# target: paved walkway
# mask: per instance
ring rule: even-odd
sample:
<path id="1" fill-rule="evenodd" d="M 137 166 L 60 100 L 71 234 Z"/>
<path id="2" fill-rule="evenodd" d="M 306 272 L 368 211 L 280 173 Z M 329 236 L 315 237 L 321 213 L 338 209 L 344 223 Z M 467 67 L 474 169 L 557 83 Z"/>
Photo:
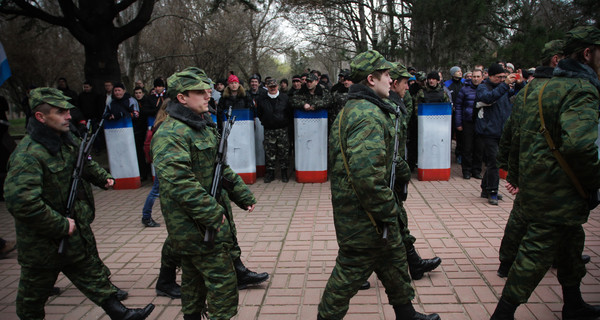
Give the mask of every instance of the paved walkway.
<path id="1" fill-rule="evenodd" d="M 274 182 L 266 185 L 261 180 L 250 187 L 258 199 L 256 211 L 250 214 L 234 208 L 243 260 L 253 270 L 270 273 L 271 279 L 261 286 L 240 291 L 238 319 L 316 319 L 317 305 L 335 261 L 337 246 L 333 224 L 329 184 L 306 184 Z M 455 164 L 450 182 L 422 182 L 413 177 L 407 204 L 410 230 L 417 238 L 416 246 L 422 257 L 440 256 L 443 260 L 441 267 L 413 283 L 417 293 L 414 302 L 416 310 L 439 313 L 442 319 L 488 319 L 496 304 L 505 281 L 495 275 L 498 264 L 498 249 L 513 198 L 503 190 L 504 200 L 497 206 L 488 205 L 486 200 L 479 198 L 479 179 L 463 180 Z M 152 301 L 157 307 L 149 319 L 182 319 L 179 300 L 155 296 L 154 288 L 160 265 L 161 246 L 167 234 L 157 201 L 154 217 L 162 226 L 158 228 L 145 228 L 140 224 L 142 206 L 151 185 L 147 182 L 141 189 L 121 191 L 96 191 L 97 214 L 93 226 L 101 256 L 113 272 L 112 281 L 130 293 L 125 305 L 140 306 Z M 46 307 L 47 319 L 108 319 L 102 310 L 81 294 L 62 274 L 56 284 L 64 290 L 59 296 L 50 298 Z M 551 270 L 531 297 L 529 303 L 518 308 L 516 319 L 560 319 L 562 297 L 555 270 Z M 600 304 L 600 209 L 595 209 L 585 227 L 587 238 L 584 252 L 593 258 L 581 288 L 586 302 Z M 358 293 L 352 300 L 347 319 L 396 319 L 381 284 L 374 275 L 369 279 L 373 288 Z M 0 320 L 16 319 L 15 300 L 20 268 L 16 262 L 17 252 L 0 261 Z M 5 238 L 15 238 L 13 221 L 2 201 L 0 205 L 0 235 Z"/>

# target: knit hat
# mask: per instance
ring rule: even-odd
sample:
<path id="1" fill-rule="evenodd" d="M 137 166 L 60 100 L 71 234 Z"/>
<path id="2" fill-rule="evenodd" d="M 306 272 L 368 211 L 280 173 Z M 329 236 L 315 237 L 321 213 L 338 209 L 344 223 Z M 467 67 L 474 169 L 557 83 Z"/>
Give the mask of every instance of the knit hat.
<path id="1" fill-rule="evenodd" d="M 356 83 L 361 81 L 366 78 L 370 74 L 376 71 L 382 70 L 386 70 L 394 68 L 393 64 L 385 59 L 378 51 L 373 50 L 369 50 L 359 54 L 352 60 L 350 64 L 351 70 L 351 75 L 352 81 Z"/>
<path id="2" fill-rule="evenodd" d="M 63 109 L 71 109 L 76 107 L 67 101 L 71 98 L 62 93 L 63 92 L 55 88 L 43 87 L 39 87 L 41 88 L 36 88 L 30 91 L 29 104 L 33 109 L 39 105 L 46 103 L 52 106 Z"/>
<path id="3" fill-rule="evenodd" d="M 238 77 L 234 75 L 230 75 L 227 80 L 227 83 L 232 83 L 236 82 L 238 83 L 240 82 Z"/>
<path id="4" fill-rule="evenodd" d="M 505 71 L 501 64 L 493 63 L 488 69 L 488 75 L 491 76 L 502 73 L 505 73 Z"/>
<path id="5" fill-rule="evenodd" d="M 301 81 L 301 79 L 300 75 L 293 75 L 292 78 L 292 82 L 297 81 Z"/>
<path id="6" fill-rule="evenodd" d="M 120 88 L 124 90 L 125 90 L 125 87 L 123 83 L 119 82 L 118 82 L 113 85 L 113 89 L 116 88 Z"/>
<path id="7" fill-rule="evenodd" d="M 569 55 L 580 50 L 584 49 L 589 46 L 594 45 L 600 45 L 600 29 L 592 26 L 581 26 L 573 29 L 567 32 L 565 39 L 564 54 Z"/>
<path id="8" fill-rule="evenodd" d="M 506 66 L 507 70 L 509 68 L 513 70 L 515 70 L 515 68 L 513 64 L 509 62 L 505 64 L 507 65 Z"/>
<path id="9" fill-rule="evenodd" d="M 451 76 L 454 77 L 455 73 L 462 70 L 461 69 L 459 66 L 453 66 L 450 70 L 450 72 L 449 70 Z"/>
<path id="10" fill-rule="evenodd" d="M 430 79 L 437 79 L 435 80 L 440 81 L 440 79 L 439 72 L 435 71 L 432 71 L 427 74 L 427 80 Z"/>
<path id="11" fill-rule="evenodd" d="M 154 87 L 165 87 L 165 83 L 163 79 L 161 78 L 156 78 L 153 83 Z"/>

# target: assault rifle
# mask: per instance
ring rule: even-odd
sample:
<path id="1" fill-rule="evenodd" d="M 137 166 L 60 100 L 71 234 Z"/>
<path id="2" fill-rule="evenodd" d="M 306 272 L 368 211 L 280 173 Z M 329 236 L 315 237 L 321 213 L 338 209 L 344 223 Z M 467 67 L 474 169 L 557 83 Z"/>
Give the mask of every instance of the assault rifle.
<path id="1" fill-rule="evenodd" d="M 215 168 L 210 191 L 210 195 L 216 199 L 220 193 L 222 188 L 223 169 L 226 162 L 227 146 L 227 140 L 236 118 L 234 115 L 232 118 L 232 106 L 230 106 L 228 110 L 220 141 L 215 162 Z M 214 245 L 215 229 L 210 228 L 206 228 L 204 241 L 211 249 Z"/>
<path id="2" fill-rule="evenodd" d="M 394 149 L 390 180 L 390 188 L 393 192 L 395 187 L 396 173 L 396 167 L 399 162 L 398 158 L 399 148 L 399 139 L 398 135 L 400 116 L 401 112 L 400 110 L 400 106 L 397 106 L 396 111 L 395 127 L 394 140 Z M 382 239 L 387 242 L 388 230 L 388 226 L 384 224 L 382 234 Z M 399 196 L 402 201 L 406 200 L 407 190 L 407 184 L 405 184 L 403 194 Z"/>
<path id="3" fill-rule="evenodd" d="M 89 156 L 94 142 L 99 132 L 103 128 L 104 119 L 102 119 L 99 124 L 98 128 L 97 128 L 88 141 L 88 136 L 90 129 L 91 120 L 87 121 L 86 129 L 79 148 L 75 167 L 73 171 L 71 185 L 68 199 L 65 211 L 65 217 L 73 219 L 73 206 L 78 194 L 79 183 L 82 176 L 85 163 Z M 58 254 L 63 255 L 66 251 L 67 247 L 68 235 L 67 237 L 62 238 L 59 244 L 58 250 Z"/>

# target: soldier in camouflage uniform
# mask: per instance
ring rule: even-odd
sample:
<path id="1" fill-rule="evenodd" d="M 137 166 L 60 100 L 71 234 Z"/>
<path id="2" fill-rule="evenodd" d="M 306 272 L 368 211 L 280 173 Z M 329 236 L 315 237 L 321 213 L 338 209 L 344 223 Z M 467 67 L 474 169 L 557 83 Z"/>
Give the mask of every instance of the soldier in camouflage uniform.
<path id="1" fill-rule="evenodd" d="M 386 288 L 386 292 L 398 319 L 440 319 L 437 314 L 427 316 L 416 312 L 411 302 L 414 292 L 407 266 L 406 255 L 400 230 L 403 226 L 400 208 L 390 187 L 390 176 L 393 163 L 395 106 L 383 100 L 389 96 L 391 80 L 388 70 L 395 66 L 387 61 L 379 52 L 371 50 L 358 55 L 351 61 L 352 77 L 355 84 L 350 88 L 348 101 L 334 122 L 329 142 L 329 157 L 331 172 L 331 186 L 334 221 L 339 249 L 336 264 L 328 281 L 318 309 L 318 319 L 342 319 L 348 310 L 350 300 L 374 271 Z M 388 227 L 387 241 L 381 238 L 384 225 Z"/>
<path id="2" fill-rule="evenodd" d="M 267 93 L 258 97 L 256 101 L 257 109 L 257 114 L 264 128 L 264 139 L 263 143 L 265 152 L 265 161 L 266 171 L 264 179 L 264 183 L 270 183 L 274 178 L 276 165 L 279 164 L 281 171 L 281 180 L 285 183 L 289 181 L 288 177 L 289 155 L 290 145 L 288 137 L 288 127 L 292 120 L 292 111 L 289 104 L 289 97 L 284 93 L 280 92 L 276 79 L 269 79 L 266 83 L 268 91 Z"/>
<path id="3" fill-rule="evenodd" d="M 301 89 L 295 93 L 291 99 L 291 104 L 292 108 L 307 111 L 312 111 L 330 108 L 332 101 L 330 93 L 328 91 L 318 84 L 318 77 L 313 73 L 307 74 L 306 83 L 302 85 Z"/>
<path id="4" fill-rule="evenodd" d="M 175 97 L 166 109 L 168 116 L 153 137 L 151 145 L 154 163 L 161 188 L 161 205 L 173 250 L 181 255 L 182 277 L 182 309 L 185 319 L 199 319 L 207 312 L 210 319 L 230 319 L 237 313 L 238 293 L 235 269 L 231 254 L 235 241 L 235 235 L 230 203 L 230 199 L 240 207 L 251 212 L 254 208 L 256 200 L 242 179 L 226 165 L 223 174 L 223 190 L 215 197 L 210 196 L 209 191 L 214 173 L 214 163 L 218 146 L 219 134 L 207 111 L 210 95 L 207 90 L 211 87 L 192 71 L 183 71 L 168 77 L 169 96 Z M 216 230 L 214 246 L 207 245 L 203 240 L 207 227 Z"/>
<path id="5" fill-rule="evenodd" d="M 557 148 L 585 190 L 593 190 L 600 187 L 600 161 L 598 157 L 598 148 L 595 142 L 598 137 L 598 113 L 600 82 L 600 30 L 594 27 L 578 27 L 567 33 L 564 51 L 566 58 L 559 62 L 551 79 L 542 79 L 540 84 L 525 88 L 511 115 L 510 125 L 513 132 L 507 158 L 509 181 L 519 190 L 521 215 L 526 226 L 515 260 L 510 269 L 501 298 L 491 319 L 514 319 L 515 308 L 526 302 L 557 256 L 558 280 L 562 287 L 564 304 L 562 311 L 562 319 L 594 319 L 600 316 L 600 306 L 591 306 L 583 301 L 580 290 L 580 283 L 586 272 L 585 265 L 581 258 L 585 237 L 582 225 L 587 221 L 589 214 L 588 200 L 577 191 L 573 183 L 552 152 L 541 129 L 538 100 L 541 96 L 545 126 Z"/>
<path id="6" fill-rule="evenodd" d="M 398 135 L 399 139 L 399 147 L 398 154 L 400 158 L 397 161 L 395 191 L 400 209 L 401 213 L 401 220 L 403 224 L 401 231 L 403 243 L 406 249 L 410 275 L 413 280 L 418 280 L 422 278 L 425 272 L 429 272 L 438 267 L 441 263 L 441 258 L 437 257 L 430 259 L 422 259 L 417 252 L 414 246 L 415 237 L 411 235 L 407 223 L 408 223 L 407 212 L 403 206 L 402 195 L 411 177 L 411 171 L 406 159 L 406 154 L 407 128 L 409 119 L 409 115 L 404 101 L 410 101 L 407 81 L 411 76 L 404 65 L 399 64 L 390 70 L 390 74 L 392 82 L 389 99 L 398 106 L 400 110 L 399 114 L 400 118 Z"/>
<path id="7" fill-rule="evenodd" d="M 5 189 L 7 208 L 15 219 L 21 272 L 16 304 L 17 314 L 21 319 L 45 319 L 44 307 L 59 273 L 63 272 L 89 299 L 103 308 L 112 319 L 145 319 L 152 311 L 154 307 L 151 303 L 143 309 L 126 309 L 116 297 L 117 289 L 111 284 L 95 249 L 95 240 L 90 225 L 95 217 L 93 196 L 90 183 L 103 188 L 108 188 L 114 184 L 114 179 L 94 161 L 85 161 L 83 179 L 79 185 L 79 192 L 73 207 L 73 218 L 64 217 L 73 172 L 80 142 L 69 130 L 70 109 L 75 108 L 59 90 L 51 88 L 38 88 L 31 91 L 29 102 L 33 109 L 34 118 L 28 124 L 28 134 L 20 143 L 10 160 Z M 68 244 L 64 255 L 58 255 L 59 242 L 65 237 Z"/>

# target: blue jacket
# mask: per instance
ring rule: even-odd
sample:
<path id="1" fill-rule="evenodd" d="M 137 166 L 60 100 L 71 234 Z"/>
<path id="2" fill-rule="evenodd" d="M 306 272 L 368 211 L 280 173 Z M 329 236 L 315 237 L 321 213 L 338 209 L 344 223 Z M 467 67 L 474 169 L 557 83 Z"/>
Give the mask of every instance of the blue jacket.
<path id="1" fill-rule="evenodd" d="M 455 106 L 455 126 L 459 127 L 463 126 L 463 122 L 473 122 L 473 111 L 475 103 L 477 87 L 470 80 L 466 80 L 465 85 L 459 92 L 456 99 L 454 106 Z"/>
<path id="2" fill-rule="evenodd" d="M 501 136 L 504 124 L 510 115 L 512 108 L 512 104 L 509 98 L 516 93 L 504 82 L 495 85 L 487 78 L 482 84 L 478 86 L 476 93 L 476 104 L 480 102 L 489 105 L 479 108 L 475 105 L 477 114 L 475 124 L 475 130 L 477 134 L 487 137 L 500 138 Z"/>

